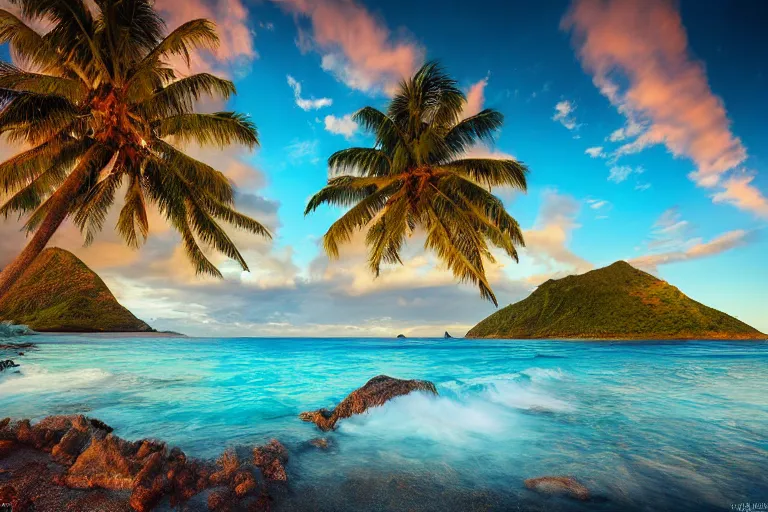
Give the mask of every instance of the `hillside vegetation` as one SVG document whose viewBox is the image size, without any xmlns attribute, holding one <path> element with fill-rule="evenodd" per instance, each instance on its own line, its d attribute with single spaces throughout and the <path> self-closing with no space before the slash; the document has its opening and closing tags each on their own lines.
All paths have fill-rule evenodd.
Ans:
<svg viewBox="0 0 768 512">
<path fill-rule="evenodd" d="M 70 252 L 57 248 L 49 248 L 42 252 L 0 303 L 0 320 L 8 320 L 31 327 L 34 331 L 49 332 L 143 332 L 152 331 L 151 327 L 137 318 L 117 301 L 100 277 Z"/>
<path fill-rule="evenodd" d="M 765 335 L 736 318 L 692 300 L 675 287 L 620 260 L 607 267 L 591 271 L 584 274 L 545 282 L 526 299 L 503 308 L 482 321 L 466 334 L 471 338 L 573 338 L 596 339 L 766 339 Z"/>
</svg>

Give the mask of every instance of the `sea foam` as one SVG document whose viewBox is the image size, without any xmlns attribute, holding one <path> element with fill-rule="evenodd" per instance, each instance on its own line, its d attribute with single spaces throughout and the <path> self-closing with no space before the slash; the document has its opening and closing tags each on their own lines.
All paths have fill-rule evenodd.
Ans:
<svg viewBox="0 0 768 512">
<path fill-rule="evenodd" d="M 44 393 L 86 388 L 102 384 L 107 379 L 113 376 L 110 372 L 95 368 L 88 368 L 75 370 L 55 371 L 50 371 L 40 366 L 32 364 L 24 364 L 20 369 L 20 374 L 10 374 L 0 380 L 0 394 Z"/>
</svg>

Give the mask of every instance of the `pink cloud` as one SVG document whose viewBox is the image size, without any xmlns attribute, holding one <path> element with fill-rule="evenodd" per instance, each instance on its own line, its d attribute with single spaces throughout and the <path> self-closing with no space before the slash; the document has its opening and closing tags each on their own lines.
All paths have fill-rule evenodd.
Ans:
<svg viewBox="0 0 768 512">
<path fill-rule="evenodd" d="M 467 102 L 463 110 L 463 117 L 467 118 L 477 114 L 483 109 L 485 99 L 484 90 L 488 83 L 488 76 L 470 86 L 466 94 Z"/>
<path fill-rule="evenodd" d="M 248 12 L 241 0 L 189 0 L 182 2 L 175 0 L 156 0 L 155 7 L 164 18 L 170 31 L 184 23 L 193 19 L 204 18 L 213 21 L 216 25 L 220 43 L 219 47 L 212 55 L 204 56 L 198 53 L 197 58 L 192 60 L 191 67 L 193 72 L 208 71 L 212 70 L 222 72 L 220 68 L 224 64 L 239 66 L 254 59 L 258 56 L 253 44 L 253 34 L 248 25 Z"/>
<path fill-rule="evenodd" d="M 703 258 L 719 254 L 747 244 L 751 241 L 752 232 L 741 230 L 733 230 L 725 233 L 714 238 L 708 242 L 703 242 L 699 241 L 685 250 L 680 250 L 660 253 L 643 256 L 629 260 L 628 262 L 633 265 L 653 272 L 657 271 L 658 266 L 673 263 Z"/>
<path fill-rule="evenodd" d="M 713 202 L 726 202 L 732 204 L 742 209 L 752 211 L 764 217 L 768 217 L 768 199 L 755 187 L 750 184 L 755 177 L 751 175 L 742 175 L 740 176 L 732 176 L 723 183 L 723 190 L 713 195 Z"/>
<path fill-rule="evenodd" d="M 689 177 L 701 186 L 714 187 L 720 184 L 724 174 L 742 164 L 747 159 L 747 151 L 740 139 L 733 134 L 724 104 L 710 89 L 704 66 L 690 56 L 685 28 L 673 2 L 666 0 L 628 1 L 576 0 L 562 21 L 561 28 L 573 32 L 574 46 L 585 70 L 592 74 L 594 83 L 628 120 L 634 130 L 627 130 L 611 140 L 621 140 L 631 133 L 639 137 L 617 149 L 616 156 L 634 153 L 656 144 L 664 144 L 673 155 L 689 157 L 698 167 Z M 750 200 L 761 194 L 751 186 L 743 183 L 738 189 L 741 198 L 732 197 L 731 202 L 742 208 L 758 213 L 764 212 L 768 203 Z M 641 133 L 641 125 L 648 127 Z M 618 86 L 626 81 L 626 87 Z"/>
<path fill-rule="evenodd" d="M 352 88 L 364 91 L 390 91 L 404 77 L 411 75 L 420 65 L 424 58 L 424 50 L 418 44 L 398 38 L 393 38 L 391 32 L 382 21 L 376 18 L 364 7 L 351 0 L 273 0 L 287 11 L 311 19 L 312 36 L 300 29 L 300 47 L 305 50 L 312 48 L 322 54 L 322 67 Z"/>
</svg>

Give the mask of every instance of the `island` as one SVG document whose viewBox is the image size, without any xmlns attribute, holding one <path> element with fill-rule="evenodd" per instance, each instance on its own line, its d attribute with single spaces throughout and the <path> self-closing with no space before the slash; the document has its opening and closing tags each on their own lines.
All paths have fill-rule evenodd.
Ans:
<svg viewBox="0 0 768 512">
<path fill-rule="evenodd" d="M 71 252 L 58 248 L 48 248 L 39 255 L 30 267 L 0 302 L 0 319 L 28 326 L 37 332 L 155 332 L 148 324 L 137 318 L 127 309 L 121 305 L 100 277 Z"/>
<path fill-rule="evenodd" d="M 467 333 L 466 338 L 547 339 L 615 339 L 620 340 L 655 339 L 675 340 L 688 339 L 710 340 L 739 339 L 768 339 L 765 334 L 733 317 L 695 301 L 670 284 L 632 266 L 623 260 L 608 266 L 582 274 L 544 282 L 526 299 L 501 309 L 480 322 Z"/>
</svg>

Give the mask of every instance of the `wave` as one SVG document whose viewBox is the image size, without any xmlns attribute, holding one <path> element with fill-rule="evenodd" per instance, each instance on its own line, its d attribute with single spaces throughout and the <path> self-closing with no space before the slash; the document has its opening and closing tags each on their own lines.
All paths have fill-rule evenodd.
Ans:
<svg viewBox="0 0 768 512">
<path fill-rule="evenodd" d="M 507 435 L 518 430 L 522 413 L 538 412 L 563 413 L 574 411 L 576 407 L 571 403 L 556 397 L 548 388 L 546 382 L 566 378 L 566 374 L 560 369 L 530 368 L 519 373 L 499 374 L 445 382 L 438 385 L 439 397 L 421 393 L 413 393 L 393 399 L 381 407 L 370 409 L 367 413 L 344 420 L 339 427 L 340 432 L 353 435 L 363 435 L 367 437 L 398 438 L 420 437 L 440 443 L 455 443 L 467 442 L 480 437 Z"/>
<path fill-rule="evenodd" d="M 36 364 L 26 364 L 22 366 L 20 374 L 12 374 L 0 380 L 0 394 L 45 393 L 92 387 L 112 377 L 112 373 L 96 368 L 92 368 L 64 371 L 50 371 Z"/>
</svg>

